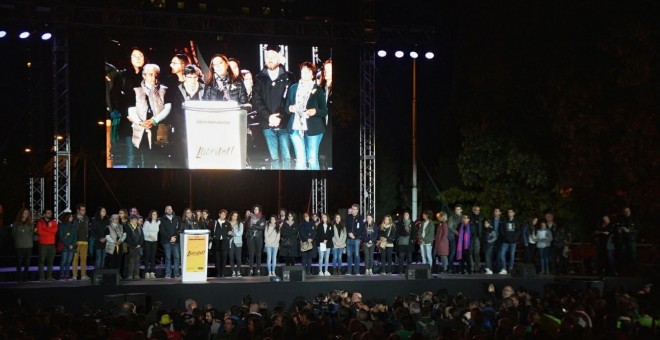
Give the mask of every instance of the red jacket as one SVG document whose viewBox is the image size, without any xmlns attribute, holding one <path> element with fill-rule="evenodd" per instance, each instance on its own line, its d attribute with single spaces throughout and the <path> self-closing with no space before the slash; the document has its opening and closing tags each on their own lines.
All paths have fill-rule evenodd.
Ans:
<svg viewBox="0 0 660 340">
<path fill-rule="evenodd" d="M 37 233 L 39 237 L 38 243 L 44 245 L 55 245 L 57 230 L 58 232 L 58 223 L 56 219 L 52 219 L 48 222 L 42 218 L 38 221 L 37 226 Z"/>
</svg>

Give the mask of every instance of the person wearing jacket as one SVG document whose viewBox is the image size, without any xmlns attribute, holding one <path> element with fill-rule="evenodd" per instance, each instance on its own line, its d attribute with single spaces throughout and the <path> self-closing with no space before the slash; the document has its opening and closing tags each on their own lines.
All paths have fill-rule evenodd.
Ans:
<svg viewBox="0 0 660 340">
<path fill-rule="evenodd" d="M 155 268 L 155 260 L 158 241 L 158 236 L 160 224 L 161 223 L 156 210 L 152 210 L 147 216 L 147 218 L 143 225 L 144 247 L 145 279 L 156 279 Z"/>
<path fill-rule="evenodd" d="M 523 225 L 522 230 L 522 241 L 525 248 L 524 257 L 524 263 L 529 264 L 533 264 L 534 257 L 536 250 L 536 241 L 535 237 L 536 231 L 538 227 L 538 217 L 534 217 L 529 220 L 529 222 Z"/>
<path fill-rule="evenodd" d="M 51 209 L 47 209 L 43 212 L 42 217 L 37 223 L 37 230 L 39 249 L 38 271 L 40 281 L 42 281 L 46 278 L 49 281 L 54 280 L 52 273 L 54 259 L 56 251 L 56 237 L 58 230 L 58 221 L 52 218 L 53 213 Z M 43 269 L 45 263 L 47 266 L 47 272 L 45 277 Z"/>
<path fill-rule="evenodd" d="M 541 265 L 541 269 L 540 274 L 542 275 L 546 274 L 546 275 L 550 274 L 549 263 L 551 242 L 553 241 L 552 232 L 547 227 L 547 223 L 543 221 L 540 224 L 539 228 L 532 237 L 536 240 L 536 247 L 539 252 Z"/>
<path fill-rule="evenodd" d="M 329 261 L 329 255 L 333 248 L 332 240 L 334 236 L 334 232 L 332 224 L 329 221 L 328 215 L 322 212 L 321 215 L 320 222 L 316 228 L 316 242 L 319 248 L 319 276 L 329 276 L 331 275 L 328 269 Z"/>
<path fill-rule="evenodd" d="M 442 268 L 442 272 L 446 273 L 448 269 L 448 261 L 449 249 L 448 232 L 449 234 L 447 219 L 448 221 L 448 216 L 446 212 L 440 212 L 440 219 L 436 231 L 434 238 L 435 240 L 434 246 L 435 256 L 441 257 L 440 258 Z"/>
<path fill-rule="evenodd" d="M 305 212 L 303 215 L 303 220 L 300 224 L 299 231 L 299 236 L 301 243 L 306 243 L 311 246 L 309 250 L 303 251 L 301 248 L 302 256 L 302 264 L 305 269 L 306 275 L 311 275 L 311 271 L 312 261 L 316 252 L 315 247 L 316 231 L 312 222 L 310 219 L 311 217 L 309 213 Z"/>
<path fill-rule="evenodd" d="M 159 233 L 159 238 L 165 254 L 166 269 L 165 274 L 165 278 L 178 277 L 180 276 L 179 268 L 180 264 L 180 235 L 181 229 L 179 216 L 174 215 L 174 213 L 171 205 L 165 206 L 165 214 L 160 218 Z"/>
<path fill-rule="evenodd" d="M 108 217 L 106 208 L 102 207 L 98 207 L 96 213 L 94 217 L 90 223 L 90 231 L 94 236 L 95 241 L 94 242 L 95 264 L 94 268 L 95 270 L 104 268 L 106 255 L 105 248 L 105 234 L 106 228 L 109 223 L 109 219 Z"/>
<path fill-rule="evenodd" d="M 256 204 L 252 207 L 252 211 L 246 211 L 244 224 L 246 229 L 245 233 L 248 250 L 248 261 L 249 267 L 248 274 L 255 276 L 260 276 L 261 262 L 261 255 L 264 243 L 264 231 L 266 224 L 265 218 L 263 216 L 262 210 L 260 205 Z"/>
<path fill-rule="evenodd" d="M 482 235 L 482 244 L 485 245 L 485 274 L 493 274 L 492 267 L 493 252 L 494 252 L 496 245 L 498 236 L 490 221 L 488 220 L 484 220 Z"/>
<path fill-rule="evenodd" d="M 399 274 L 404 274 L 404 261 L 408 267 L 408 265 L 412 264 L 412 255 L 414 248 L 414 233 L 412 220 L 410 218 L 410 212 L 404 210 L 402 219 L 398 222 L 396 227 L 397 241 L 397 253 L 399 270 Z"/>
<path fill-rule="evenodd" d="M 395 241 L 397 237 L 396 232 L 396 227 L 393 223 L 391 215 L 386 215 L 379 229 L 379 246 L 381 249 L 381 261 L 384 265 L 383 270 L 384 274 L 388 275 L 392 275 L 393 252 Z"/>
<path fill-rule="evenodd" d="M 295 212 L 289 211 L 286 216 L 286 220 L 282 222 L 280 227 L 281 239 L 281 244 L 279 250 L 281 256 L 284 257 L 286 266 L 291 266 L 295 265 L 295 258 L 299 256 L 299 226 L 295 219 Z"/>
<path fill-rule="evenodd" d="M 144 247 L 144 236 L 142 228 L 138 224 L 138 215 L 131 215 L 129 218 L 129 223 L 125 227 L 126 239 L 126 243 L 128 246 L 128 258 L 126 262 L 125 278 L 135 280 L 140 279 L 139 267 L 140 265 L 140 260 Z"/>
<path fill-rule="evenodd" d="M 212 222 L 211 233 L 211 249 L 215 255 L 215 265 L 217 277 L 223 277 L 228 258 L 229 257 L 230 243 L 233 233 L 230 225 L 227 220 L 228 211 L 224 209 L 221 209 L 218 214 L 219 218 Z"/>
<path fill-rule="evenodd" d="M 72 276 L 74 280 L 77 279 L 78 270 L 80 267 L 80 280 L 87 280 L 91 279 L 87 275 L 87 259 L 89 248 L 89 218 L 85 215 L 86 211 L 86 208 L 84 204 L 76 204 L 76 214 L 73 223 L 77 231 L 77 236 L 76 249 L 73 254 L 72 267 Z"/>
<path fill-rule="evenodd" d="M 267 255 L 267 267 L 269 276 L 276 276 L 275 272 L 277 264 L 277 254 L 281 237 L 280 232 L 280 227 L 277 221 L 276 215 L 272 214 L 270 217 L 269 222 L 266 226 L 264 233 L 264 237 L 265 247 Z"/>
<path fill-rule="evenodd" d="M 285 69 L 280 63 L 279 45 L 267 45 L 265 53 L 265 67 L 255 77 L 253 92 L 253 107 L 259 117 L 260 126 L 264 135 L 269 152 L 272 169 L 291 169 L 290 138 L 288 128 L 288 116 L 285 111 L 285 105 L 288 91 L 294 80 L 293 74 Z"/>
<path fill-rule="evenodd" d="M 379 227 L 375 223 L 373 215 L 369 214 L 366 214 L 366 220 L 364 230 L 362 237 L 364 255 L 365 275 L 373 275 L 374 256 L 374 252 L 376 244 L 379 239 Z M 359 262 L 358 267 L 359 269 Z"/>
<path fill-rule="evenodd" d="M 235 74 L 229 64 L 227 57 L 221 54 L 217 54 L 212 57 L 208 73 L 205 79 L 206 85 L 203 100 L 218 101 L 235 101 L 238 105 L 248 104 L 247 92 L 240 74 Z"/>
<path fill-rule="evenodd" d="M 319 170 L 319 162 L 318 158 L 319 148 L 326 127 L 325 120 L 328 113 L 326 101 L 325 92 L 314 80 L 315 66 L 310 62 L 305 62 L 300 65 L 301 77 L 299 82 L 291 86 L 285 107 L 285 113 L 290 116 L 288 121 L 288 128 L 295 155 L 295 170 L 306 170 L 308 165 L 309 170 Z"/>
<path fill-rule="evenodd" d="M 347 236 L 346 229 L 340 215 L 336 214 L 333 221 L 333 234 L 332 241 L 333 249 L 332 247 L 333 255 L 333 275 L 341 275 L 342 258 L 342 254 L 346 248 L 346 240 Z"/>
<path fill-rule="evenodd" d="M 500 255 L 500 260 L 502 264 L 502 269 L 499 274 L 508 274 L 507 268 L 510 272 L 514 267 L 515 252 L 517 243 L 521 235 L 521 227 L 515 218 L 515 209 L 508 209 L 507 213 L 508 217 L 504 220 L 502 225 L 499 230 L 501 242 Z M 507 267 L 506 252 L 509 251 L 509 262 Z"/>
<path fill-rule="evenodd" d="M 347 233 L 347 275 L 360 275 L 360 244 L 365 231 L 364 221 L 363 217 L 359 214 L 359 204 L 353 204 L 349 210 L 349 212 L 345 219 L 345 225 Z"/>
<path fill-rule="evenodd" d="M 113 214 L 110 218 L 110 224 L 106 227 L 105 244 L 105 249 L 108 259 L 108 266 L 113 269 L 119 269 L 121 265 L 121 260 L 123 244 L 125 240 L 126 236 L 118 214 Z"/>
<path fill-rule="evenodd" d="M 417 234 L 422 256 L 422 263 L 428 265 L 431 269 L 433 264 L 432 253 L 432 245 L 434 240 L 435 234 L 435 226 L 431 218 L 433 215 L 432 211 L 427 210 L 422 213 L 422 217 Z"/>
<path fill-rule="evenodd" d="M 75 225 L 73 223 L 73 215 L 67 210 L 62 214 L 58 232 L 58 236 L 63 245 L 61 253 L 60 270 L 60 280 L 73 280 L 69 275 L 73 254 L 76 250 L 75 245 L 76 245 L 78 232 Z"/>
<path fill-rule="evenodd" d="M 30 210 L 26 208 L 21 208 L 18 213 L 16 220 L 12 226 L 11 232 L 17 257 L 17 265 L 16 269 L 17 277 L 17 282 L 24 282 L 28 281 L 29 273 L 29 267 L 30 257 L 33 245 L 34 227 Z"/>
<path fill-rule="evenodd" d="M 239 221 L 239 217 L 238 212 L 232 211 L 230 214 L 229 223 L 231 230 L 232 235 L 230 245 L 230 266 L 234 277 L 241 277 L 241 262 L 242 244 L 244 230 L 243 227 L 243 223 Z"/>
<path fill-rule="evenodd" d="M 473 244 L 472 240 L 478 236 L 474 230 L 476 228 L 471 223 L 470 216 L 466 215 L 462 215 L 462 222 L 458 227 L 458 231 L 456 251 L 456 258 L 459 262 L 459 270 L 462 275 L 466 273 L 471 274 L 473 269 L 472 258 L 470 255 L 470 248 Z"/>
</svg>

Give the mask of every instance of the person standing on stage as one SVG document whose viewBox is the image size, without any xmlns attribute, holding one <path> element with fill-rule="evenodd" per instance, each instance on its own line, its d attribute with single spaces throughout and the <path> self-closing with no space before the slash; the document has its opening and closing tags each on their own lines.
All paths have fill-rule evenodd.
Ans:
<svg viewBox="0 0 660 340">
<path fill-rule="evenodd" d="M 180 239 L 181 223 L 179 217 L 174 214 L 172 206 L 167 205 L 164 210 L 165 214 L 160 219 L 159 234 L 159 238 L 164 250 L 166 266 L 165 278 L 180 277 L 180 270 Z"/>
<path fill-rule="evenodd" d="M 448 229 L 449 255 L 448 260 L 449 264 L 449 268 L 448 273 L 455 273 L 454 267 L 454 263 L 456 255 L 456 240 L 458 236 L 458 228 L 462 220 L 462 206 L 458 203 L 454 208 L 454 213 L 448 217 Z"/>
<path fill-rule="evenodd" d="M 493 268 L 492 264 L 493 260 L 493 254 L 496 247 L 498 235 L 494 229 L 490 220 L 484 220 L 484 229 L 482 232 L 482 243 L 485 247 L 485 274 L 489 275 L 493 274 Z"/>
<path fill-rule="evenodd" d="M 11 232 L 17 257 L 17 265 L 16 269 L 17 277 L 17 282 L 27 282 L 29 278 L 29 266 L 30 258 L 33 246 L 34 226 L 30 210 L 26 208 L 21 208 L 18 213 L 16 220 L 11 227 Z"/>
<path fill-rule="evenodd" d="M 76 247 L 73 255 L 72 272 L 72 276 L 74 280 L 77 279 L 78 268 L 80 267 L 81 275 L 80 280 L 87 280 L 91 279 L 87 275 L 87 259 L 89 248 L 89 218 L 85 215 L 86 209 L 85 205 L 81 204 L 76 204 L 76 214 L 73 223 L 77 230 Z"/>
<path fill-rule="evenodd" d="M 353 204 L 349 210 L 349 214 L 346 216 L 345 223 L 347 231 L 347 275 L 360 275 L 360 243 L 365 231 L 364 221 L 363 217 L 359 214 L 359 207 L 357 204 Z"/>
<path fill-rule="evenodd" d="M 229 224 L 231 228 L 230 257 L 230 266 L 233 274 L 231 275 L 234 277 L 241 277 L 241 264 L 243 232 L 244 232 L 243 223 L 239 221 L 239 217 L 238 212 L 232 211 L 230 214 Z"/>
<path fill-rule="evenodd" d="M 246 240 L 248 248 L 248 262 L 249 266 L 248 275 L 251 271 L 251 276 L 260 276 L 261 262 L 261 255 L 264 243 L 264 231 L 266 226 L 266 222 L 263 216 L 261 205 L 255 204 L 252 209 L 252 211 L 246 211 L 245 220 L 244 224 L 246 229 Z"/>
<path fill-rule="evenodd" d="M 448 217 L 446 212 L 440 212 L 440 217 L 439 221 L 434 238 L 435 239 L 434 248 L 435 256 L 440 257 L 440 261 L 443 273 L 446 273 L 448 268 L 449 243 L 448 238 L 448 233 L 449 233 L 447 221 Z"/>
<path fill-rule="evenodd" d="M 363 247 L 364 255 L 365 275 L 373 275 L 374 255 L 375 247 L 378 240 L 379 234 L 379 229 L 374 220 L 373 215 L 369 214 L 366 214 L 365 230 L 363 234 Z"/>
<path fill-rule="evenodd" d="M 138 224 L 138 215 L 131 215 L 129 218 L 129 224 L 125 227 L 126 239 L 126 243 L 128 247 L 128 258 L 126 262 L 126 278 L 136 280 L 140 279 L 140 261 L 144 247 L 144 236 L 142 228 Z"/>
<path fill-rule="evenodd" d="M 402 215 L 402 219 L 397 223 L 397 228 L 396 232 L 397 236 L 397 253 L 399 269 L 399 274 L 405 273 L 404 268 L 404 262 L 406 263 L 406 267 L 412 264 L 412 257 L 414 246 L 413 224 L 410 218 L 410 212 L 404 211 Z"/>
<path fill-rule="evenodd" d="M 45 209 L 41 218 L 37 223 L 37 230 L 39 249 L 38 271 L 40 281 L 42 281 L 46 278 L 49 281 L 54 280 L 52 273 L 54 259 L 56 251 L 56 237 L 58 229 L 58 224 L 57 220 L 52 218 L 53 213 L 51 209 Z M 47 276 L 45 278 L 43 270 L 44 264 L 47 264 Z"/>
<path fill-rule="evenodd" d="M 76 227 L 73 223 L 73 216 L 68 208 L 61 216 L 58 232 L 58 237 L 62 244 L 60 267 L 60 280 L 73 280 L 73 278 L 69 276 L 73 254 L 76 250 L 76 245 L 78 232 Z"/>
<path fill-rule="evenodd" d="M 387 275 L 392 275 L 393 258 L 393 254 L 394 244 L 397 237 L 396 232 L 396 228 L 393 223 L 391 215 L 386 215 L 379 229 L 379 245 L 381 252 L 381 262 L 383 265 L 383 272 Z"/>
<path fill-rule="evenodd" d="M 110 218 L 110 222 L 106 228 L 105 237 L 106 241 L 105 246 L 106 257 L 108 258 L 108 267 L 114 269 L 119 269 L 121 266 L 121 262 L 124 242 L 126 237 L 118 214 L 113 214 Z M 117 272 L 119 275 L 119 270 Z"/>
<path fill-rule="evenodd" d="M 342 273 L 341 269 L 342 263 L 342 255 L 345 251 L 346 247 L 347 232 L 344 224 L 339 214 L 335 214 L 333 222 L 333 236 L 332 240 L 333 248 L 332 247 L 333 255 L 333 271 L 334 275 L 341 275 Z"/>
<path fill-rule="evenodd" d="M 299 256 L 299 226 L 295 219 L 295 212 L 289 211 L 286 216 L 286 220 L 282 222 L 280 228 L 281 236 L 280 255 L 285 258 L 285 263 L 287 266 L 291 266 L 295 265 L 295 258 Z"/>
<path fill-rule="evenodd" d="M 316 252 L 315 247 L 315 243 L 316 233 L 313 222 L 311 220 L 311 215 L 306 211 L 303 215 L 303 220 L 300 224 L 299 231 L 299 236 L 301 243 L 301 248 L 302 264 L 305 269 L 306 275 L 311 275 L 311 271 L 312 261 Z"/>
<path fill-rule="evenodd" d="M 470 249 L 472 261 L 472 265 L 471 272 L 476 273 L 481 272 L 481 243 L 483 224 L 485 217 L 480 214 L 480 205 L 475 203 L 472 207 L 472 213 L 470 216 L 470 220 L 471 230 L 475 237 L 471 239 L 472 244 L 470 245 Z"/>
<path fill-rule="evenodd" d="M 155 268 L 155 260 L 157 247 L 157 243 L 160 224 L 161 223 L 156 210 L 152 210 L 147 216 L 143 226 L 144 240 L 144 252 L 145 274 L 145 279 L 156 279 Z"/>
<path fill-rule="evenodd" d="M 324 213 L 321 213 L 321 217 L 319 225 L 316 228 L 316 238 L 317 244 L 319 248 L 319 276 L 329 276 L 331 275 L 328 269 L 329 261 L 329 255 L 333 248 L 333 244 L 332 242 L 334 235 L 333 225 L 329 222 L 328 215 Z"/>
<path fill-rule="evenodd" d="M 211 249 L 215 256 L 215 265 L 217 277 L 223 277 L 226 263 L 229 256 L 230 244 L 233 232 L 230 225 L 227 220 L 227 212 L 225 209 L 221 209 L 218 214 L 218 218 L 213 223 L 211 230 Z"/>
<path fill-rule="evenodd" d="M 419 226 L 418 233 L 418 241 L 420 245 L 420 249 L 422 257 L 422 263 L 428 265 L 432 270 L 433 260 L 432 247 L 435 236 L 435 230 L 436 228 L 434 222 L 430 219 L 433 215 L 432 211 L 427 210 L 422 213 L 422 220 Z"/>
<path fill-rule="evenodd" d="M 109 220 L 106 208 L 102 207 L 98 207 L 95 215 L 92 219 L 90 223 L 90 233 L 94 236 L 95 240 L 93 245 L 95 257 L 95 263 L 94 270 L 105 268 L 105 259 L 106 255 L 105 250 L 105 233 Z"/>
<path fill-rule="evenodd" d="M 270 218 L 268 223 L 264 231 L 264 237 L 265 247 L 267 255 L 267 267 L 269 276 L 276 276 L 275 272 L 277 264 L 277 254 L 279 246 L 281 236 L 280 231 L 280 226 L 277 222 L 276 215 L 272 214 Z"/>
<path fill-rule="evenodd" d="M 476 233 L 474 232 L 474 228 L 468 215 L 462 215 L 462 223 L 459 225 L 458 230 L 456 258 L 459 262 L 459 272 L 462 274 L 472 274 L 472 267 L 473 269 L 472 258 L 470 255 L 470 248 L 473 244 L 472 240 L 476 237 Z"/>
<path fill-rule="evenodd" d="M 502 241 L 500 251 L 500 258 L 502 265 L 502 269 L 499 274 L 507 274 L 508 272 L 513 270 L 515 257 L 516 246 L 521 236 L 522 227 L 515 218 L 515 211 L 512 209 L 507 209 L 507 219 L 505 220 L 500 228 L 500 233 L 499 235 Z M 506 254 L 509 250 L 509 259 L 508 266 L 507 268 Z"/>
<path fill-rule="evenodd" d="M 256 75 L 253 90 L 253 107 L 259 116 L 261 128 L 265 138 L 269 152 L 272 169 L 291 169 L 290 140 L 288 125 L 288 117 L 285 112 L 285 105 L 288 91 L 294 81 L 293 74 L 285 70 L 280 63 L 279 45 L 267 45 L 265 55 L 265 67 Z"/>
</svg>

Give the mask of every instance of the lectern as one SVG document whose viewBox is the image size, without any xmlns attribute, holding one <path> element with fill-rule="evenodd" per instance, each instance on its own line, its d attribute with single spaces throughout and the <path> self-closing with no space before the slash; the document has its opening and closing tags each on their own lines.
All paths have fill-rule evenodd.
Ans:
<svg viewBox="0 0 660 340">
<path fill-rule="evenodd" d="M 209 234 L 210 234 L 209 230 L 200 229 L 198 230 L 185 230 L 182 236 L 181 245 L 182 249 L 181 253 L 182 261 L 182 283 L 203 283 L 207 282 L 208 252 Z"/>
</svg>

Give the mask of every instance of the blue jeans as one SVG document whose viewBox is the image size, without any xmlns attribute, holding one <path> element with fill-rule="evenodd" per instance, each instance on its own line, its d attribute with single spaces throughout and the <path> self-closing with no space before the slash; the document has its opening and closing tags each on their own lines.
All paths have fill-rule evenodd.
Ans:
<svg viewBox="0 0 660 340">
<path fill-rule="evenodd" d="M 504 241 L 501 245 L 500 252 L 500 260 L 502 264 L 502 269 L 511 270 L 513 269 L 515 256 L 516 247 L 517 243 L 504 243 Z M 506 257 L 506 253 L 508 249 L 510 253 L 509 256 L 509 266 L 507 266 Z"/>
<path fill-rule="evenodd" d="M 432 266 L 433 262 L 432 249 L 432 244 L 430 243 L 428 244 L 424 244 L 420 247 L 422 258 L 422 263 L 427 265 Z"/>
<path fill-rule="evenodd" d="M 342 258 L 343 248 L 334 248 L 332 249 L 333 255 L 333 269 L 337 269 L 338 271 L 341 267 L 342 263 Z"/>
<path fill-rule="evenodd" d="M 546 247 L 542 248 L 538 248 L 540 257 L 541 270 L 542 272 L 549 271 L 549 269 L 550 247 Z"/>
<path fill-rule="evenodd" d="M 360 262 L 360 256 L 359 252 L 360 246 L 360 239 L 349 239 L 346 241 L 347 245 L 347 274 L 359 274 Z"/>
<path fill-rule="evenodd" d="M 70 272 L 73 255 L 73 250 L 65 249 L 63 249 L 61 253 L 60 270 L 60 278 L 71 275 L 70 274 Z"/>
<path fill-rule="evenodd" d="M 291 141 L 294 149 L 296 161 L 295 166 L 296 170 L 306 170 L 308 164 L 310 170 L 319 170 L 319 162 L 318 158 L 319 146 L 323 135 L 322 133 L 317 135 L 311 136 L 305 132 L 302 137 L 298 130 L 292 130 L 290 134 Z"/>
<path fill-rule="evenodd" d="M 165 256 L 166 267 L 166 271 L 165 276 L 175 276 L 180 275 L 179 269 L 180 263 L 180 247 L 179 243 L 164 243 L 163 245 Z M 174 272 L 172 272 L 172 259 L 174 263 Z"/>
<path fill-rule="evenodd" d="M 331 249 L 326 248 L 326 251 L 321 251 L 319 248 L 319 269 L 320 273 L 328 272 L 329 258 L 330 253 Z"/>
<path fill-rule="evenodd" d="M 104 243 L 100 248 L 95 250 L 95 270 L 98 269 L 103 269 L 105 265 L 105 260 L 106 254 L 104 246 Z"/>
<path fill-rule="evenodd" d="M 270 155 L 272 169 L 291 169 L 290 142 L 289 131 L 286 129 L 272 130 L 274 129 L 262 129 Z"/>
<path fill-rule="evenodd" d="M 271 272 L 275 272 L 276 267 L 277 263 L 276 264 L 278 248 L 276 247 L 267 247 L 265 248 L 267 255 L 267 262 L 266 262 L 269 275 Z"/>
</svg>

